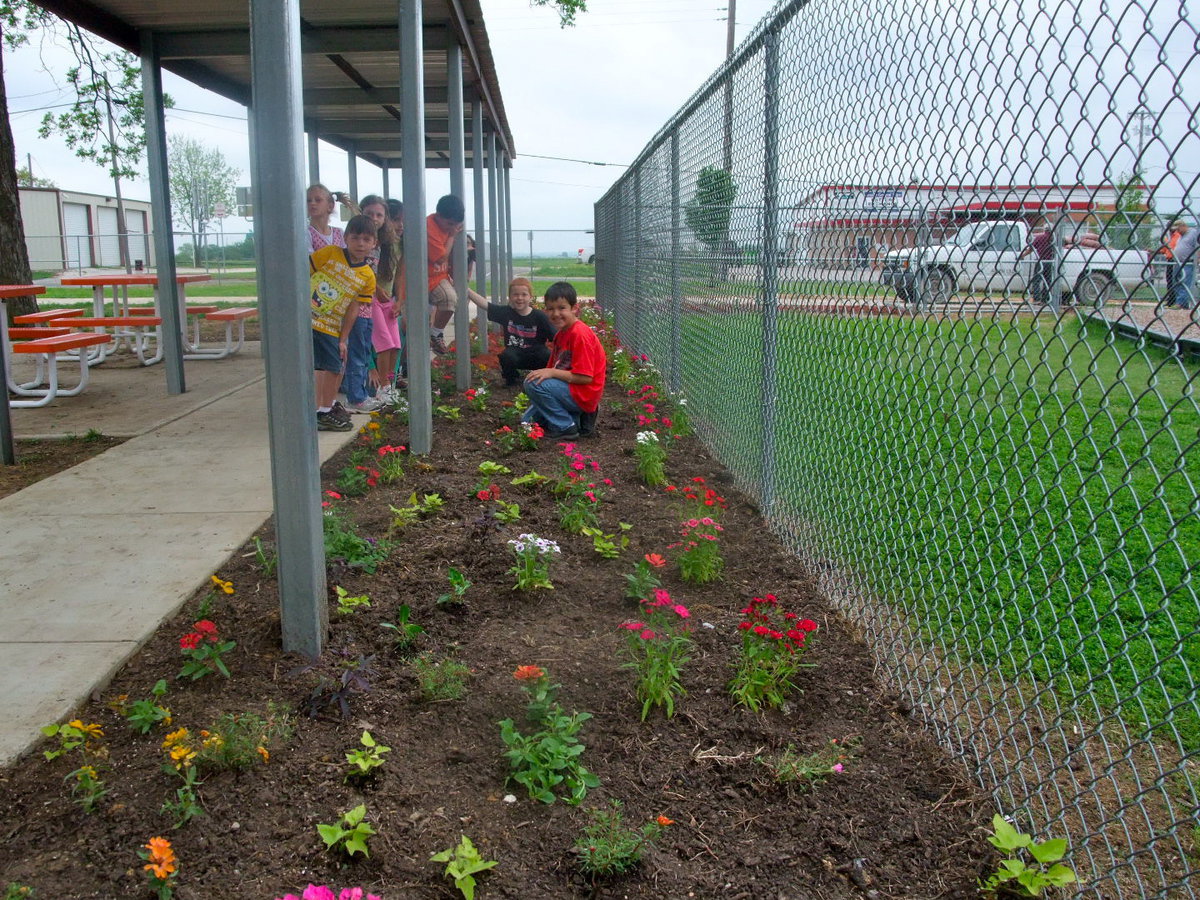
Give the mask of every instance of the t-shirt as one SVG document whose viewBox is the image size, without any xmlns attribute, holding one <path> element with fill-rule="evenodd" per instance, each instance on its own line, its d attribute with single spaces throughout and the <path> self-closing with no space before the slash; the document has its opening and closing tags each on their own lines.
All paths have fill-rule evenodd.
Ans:
<svg viewBox="0 0 1200 900">
<path fill-rule="evenodd" d="M 330 226 L 330 235 L 324 235 L 309 223 L 308 231 L 310 254 L 327 246 L 345 247 L 344 232 L 340 227 Z"/>
<path fill-rule="evenodd" d="M 549 367 L 592 377 L 590 384 L 569 383 L 569 390 L 572 398 L 583 412 L 596 412 L 604 388 L 607 358 L 599 339 L 586 323 L 579 320 L 555 334 Z"/>
<path fill-rule="evenodd" d="M 445 231 L 438 225 L 435 215 L 428 215 L 427 223 L 428 288 L 431 292 L 440 282 L 450 279 L 450 253 L 458 233 Z"/>
<path fill-rule="evenodd" d="M 375 289 L 375 277 L 370 267 L 365 261 L 358 265 L 352 265 L 344 248 L 327 246 L 310 255 L 310 287 L 313 319 L 312 326 L 315 330 L 336 337 L 340 337 L 343 316 L 350 303 L 356 300 L 364 305 L 370 303 Z"/>
<path fill-rule="evenodd" d="M 1194 261 L 1198 243 L 1200 239 L 1200 227 L 1193 227 L 1180 237 L 1173 250 L 1176 263 L 1181 266 Z"/>
<path fill-rule="evenodd" d="M 1054 232 L 1046 230 L 1035 233 L 1030 242 L 1032 248 L 1038 259 L 1043 260 L 1052 260 L 1054 257 Z"/>
<path fill-rule="evenodd" d="M 505 346 L 521 350 L 526 350 L 553 340 L 555 332 L 545 313 L 537 309 L 531 309 L 527 315 L 520 315 L 513 307 L 489 304 L 487 308 L 487 316 L 490 321 L 501 325 L 505 334 Z"/>
</svg>

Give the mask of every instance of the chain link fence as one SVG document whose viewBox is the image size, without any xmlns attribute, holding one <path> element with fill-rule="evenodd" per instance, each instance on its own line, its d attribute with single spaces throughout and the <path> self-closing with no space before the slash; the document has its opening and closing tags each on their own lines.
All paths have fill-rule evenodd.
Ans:
<svg viewBox="0 0 1200 900">
<path fill-rule="evenodd" d="M 687 402 L 700 434 L 874 647 L 881 672 L 1020 827 L 1040 837 L 1067 837 L 1084 896 L 1178 898 L 1200 894 L 1196 761 L 1200 748 L 1198 563 L 1200 559 L 1200 466 L 1195 263 L 1162 248 L 1176 218 L 1195 229 L 1199 159 L 1197 22 L 1179 4 L 999 1 L 992 4 L 852 3 L 783 2 L 661 131 L 596 206 L 597 295 L 631 352 L 647 353 Z"/>
</svg>

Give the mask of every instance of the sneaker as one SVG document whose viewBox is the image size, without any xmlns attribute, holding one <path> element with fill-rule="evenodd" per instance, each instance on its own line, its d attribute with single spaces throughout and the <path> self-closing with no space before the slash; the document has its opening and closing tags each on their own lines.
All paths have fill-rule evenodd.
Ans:
<svg viewBox="0 0 1200 900">
<path fill-rule="evenodd" d="M 432 351 L 439 355 L 444 355 L 450 353 L 449 349 L 441 336 L 437 336 L 431 335 L 430 340 L 430 346 Z"/>
<path fill-rule="evenodd" d="M 376 397 L 369 396 L 359 403 L 351 403 L 346 408 L 352 414 L 369 414 L 380 409 L 384 404 Z"/>
<path fill-rule="evenodd" d="M 330 412 L 334 417 L 342 421 L 349 423 L 351 420 L 350 411 L 339 401 L 335 401 L 332 406 Z"/>
<path fill-rule="evenodd" d="M 570 440 L 580 437 L 580 430 L 573 425 L 564 430 L 548 429 L 545 430 L 545 438 L 552 440 Z"/>
<path fill-rule="evenodd" d="M 343 432 L 351 430 L 353 427 L 349 420 L 344 420 L 335 416 L 332 410 L 328 412 L 318 412 L 316 415 L 317 429 L 320 431 L 330 431 Z"/>
<path fill-rule="evenodd" d="M 589 436 L 595 433 L 598 416 L 598 410 L 593 412 L 581 412 L 579 422 L 579 431 L 582 436 Z"/>
</svg>

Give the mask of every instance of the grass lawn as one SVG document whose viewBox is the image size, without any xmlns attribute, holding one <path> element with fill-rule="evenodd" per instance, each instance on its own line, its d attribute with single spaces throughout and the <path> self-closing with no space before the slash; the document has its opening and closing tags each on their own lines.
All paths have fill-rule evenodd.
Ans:
<svg viewBox="0 0 1200 900">
<path fill-rule="evenodd" d="M 548 277 L 554 280 L 570 280 L 574 278 L 595 278 L 595 264 L 578 263 L 575 259 L 541 260 L 535 259 L 533 267 L 533 277 Z M 513 259 L 518 265 L 521 261 L 519 256 Z"/>
<path fill-rule="evenodd" d="M 803 535 L 809 552 L 855 574 L 951 655 L 983 670 L 1050 686 L 1075 709 L 1117 712 L 1126 723 L 1149 726 L 1191 750 L 1200 747 L 1200 716 L 1194 688 L 1200 669 L 1199 615 L 1193 578 L 1200 551 L 1200 527 L 1194 507 L 1200 476 L 1200 412 L 1195 401 L 1196 368 L 1067 316 L 1058 323 L 1028 318 L 963 321 L 903 318 L 871 319 L 790 314 L 780 318 L 776 417 L 777 512 L 784 527 Z M 762 464 L 762 322 L 756 312 L 686 316 L 682 324 L 682 370 L 691 410 L 724 462 L 747 482 L 759 482 Z M 652 358 L 670 360 L 668 321 L 643 319 Z"/>
</svg>

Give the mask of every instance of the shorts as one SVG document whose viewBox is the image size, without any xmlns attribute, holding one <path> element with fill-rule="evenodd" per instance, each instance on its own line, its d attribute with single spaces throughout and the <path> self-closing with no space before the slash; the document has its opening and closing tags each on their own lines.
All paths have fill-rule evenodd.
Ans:
<svg viewBox="0 0 1200 900">
<path fill-rule="evenodd" d="M 343 364 L 340 352 L 340 343 L 338 338 L 313 329 L 313 338 L 314 368 L 317 371 L 324 371 L 341 374 L 343 370 Z"/>
<path fill-rule="evenodd" d="M 431 290 L 429 296 L 429 304 L 433 306 L 438 310 L 452 312 L 456 310 L 458 299 L 453 284 L 449 279 L 444 279 Z"/>
<path fill-rule="evenodd" d="M 373 345 L 376 352 L 382 352 L 400 348 L 399 319 L 393 316 L 395 309 L 395 302 L 383 302 L 375 301 L 371 306 L 374 326 L 373 335 Z"/>
</svg>

